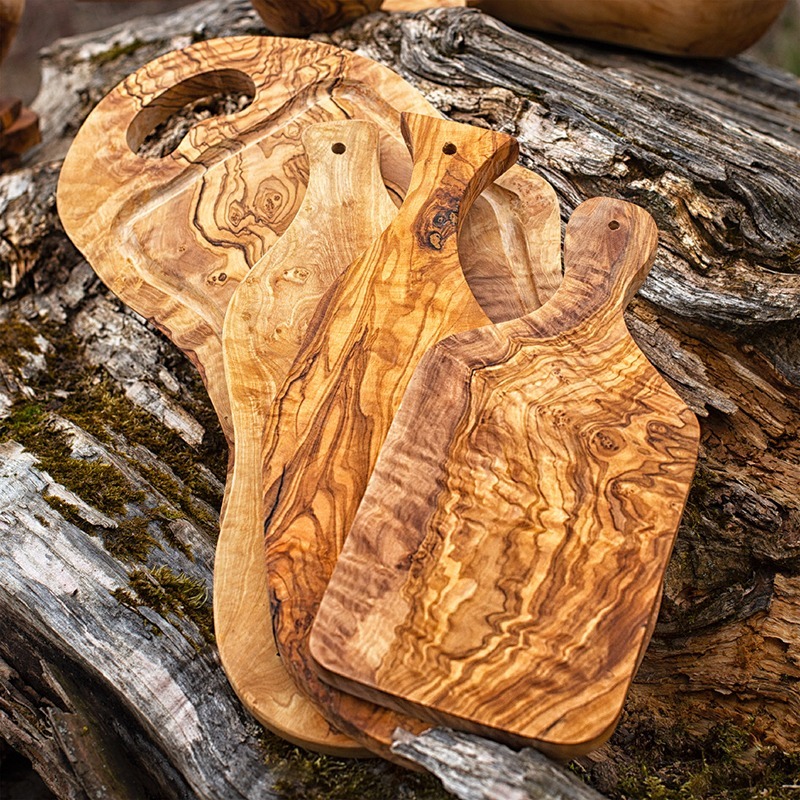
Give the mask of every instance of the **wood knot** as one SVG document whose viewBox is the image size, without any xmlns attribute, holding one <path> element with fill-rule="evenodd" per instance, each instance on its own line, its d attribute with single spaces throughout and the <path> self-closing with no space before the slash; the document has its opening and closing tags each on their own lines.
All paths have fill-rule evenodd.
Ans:
<svg viewBox="0 0 800 800">
<path fill-rule="evenodd" d="M 224 284 L 228 280 L 228 276 L 226 272 L 222 271 L 218 271 L 210 274 L 207 279 L 207 283 L 212 286 L 220 285 Z"/>
<path fill-rule="evenodd" d="M 619 452 L 624 449 L 626 445 L 624 437 L 617 431 L 609 428 L 605 428 L 595 432 L 591 439 L 592 446 L 598 455 L 605 457 L 610 457 L 615 455 Z"/>
<path fill-rule="evenodd" d="M 457 232 L 458 226 L 458 211 L 453 207 L 457 205 L 457 200 L 441 190 L 435 193 L 424 212 L 420 215 L 417 231 L 417 240 L 420 246 L 431 249 L 440 250 L 444 247 L 446 240 Z"/>
</svg>

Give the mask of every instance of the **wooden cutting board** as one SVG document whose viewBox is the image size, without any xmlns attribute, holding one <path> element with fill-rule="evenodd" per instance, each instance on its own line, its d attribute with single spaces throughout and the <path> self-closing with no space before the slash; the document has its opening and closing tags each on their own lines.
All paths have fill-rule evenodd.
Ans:
<svg viewBox="0 0 800 800">
<path fill-rule="evenodd" d="M 285 668 L 301 689 L 315 701 L 330 723 L 387 758 L 395 726 L 421 731 L 425 724 L 390 713 L 326 687 L 317 678 L 307 653 L 307 635 L 389 425 L 417 361 L 430 346 L 449 333 L 483 324 L 487 319 L 464 280 L 459 261 L 458 234 L 463 216 L 480 191 L 516 160 L 517 142 L 507 135 L 426 116 L 402 116 L 415 164 L 409 191 L 394 223 L 329 289 L 311 323 L 305 341 L 270 412 L 263 453 L 266 518 L 266 555 L 273 628 Z"/>
<path fill-rule="evenodd" d="M 223 348 L 236 445 L 234 461 L 226 489 L 226 508 L 217 545 L 214 588 L 215 633 L 225 673 L 245 706 L 264 725 L 288 740 L 314 750 L 343 755 L 353 755 L 356 744 L 331 730 L 330 726 L 295 687 L 278 658 L 270 621 L 264 556 L 261 445 L 270 406 L 290 368 L 320 297 L 339 274 L 377 239 L 398 213 L 380 177 L 378 126 L 368 121 L 340 121 L 315 124 L 301 135 L 309 163 L 309 183 L 304 199 L 291 225 L 266 256 L 259 261 L 240 284 L 229 303 L 223 330 Z"/>
<path fill-rule="evenodd" d="M 693 474 L 699 434 L 696 418 L 644 357 L 629 335 L 621 314 L 648 272 L 658 244 L 655 224 L 644 210 L 622 201 L 598 198 L 582 204 L 572 216 L 566 232 L 564 284 L 548 305 L 522 319 L 472 331 L 441 341 L 420 363 L 389 433 L 314 625 L 310 651 L 327 679 L 345 690 L 427 718 L 569 759 L 600 744 L 612 731 L 655 619 L 660 588 Z"/>
<path fill-rule="evenodd" d="M 351 118 L 372 120 L 381 127 L 381 164 L 385 185 L 400 199 L 409 182 L 411 163 L 399 131 L 399 111 L 437 114 L 418 92 L 386 67 L 338 48 L 314 42 L 273 37 L 233 37 L 198 43 L 155 60 L 128 77 L 98 104 L 79 131 L 63 165 L 58 190 L 58 209 L 66 231 L 105 283 L 128 305 L 159 327 L 198 367 L 228 439 L 232 443 L 232 427 L 222 359 L 221 334 L 225 310 L 238 283 L 286 230 L 302 200 L 309 172 L 301 141 L 301 131 L 314 122 Z M 517 166 L 476 204 L 465 226 L 475 232 L 463 262 L 468 281 L 492 319 L 514 317 L 541 304 L 561 281 L 554 246 L 559 225 L 555 192 L 538 176 Z M 188 103 L 216 92 L 248 92 L 254 100 L 240 112 L 198 122 L 171 153 L 159 159 L 140 158 L 135 151 L 155 128 Z"/>
</svg>

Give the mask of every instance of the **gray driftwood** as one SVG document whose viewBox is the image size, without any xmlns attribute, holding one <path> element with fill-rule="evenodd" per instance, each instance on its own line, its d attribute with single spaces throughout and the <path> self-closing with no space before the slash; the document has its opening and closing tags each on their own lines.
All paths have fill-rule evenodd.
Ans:
<svg viewBox="0 0 800 800">
<path fill-rule="evenodd" d="M 377 13 L 325 38 L 396 68 L 448 116 L 508 130 L 520 138 L 524 162 L 553 181 L 567 214 L 584 198 L 603 193 L 638 202 L 654 214 L 662 232 L 662 247 L 651 277 L 628 313 L 628 324 L 643 350 L 703 419 L 701 463 L 667 579 L 661 616 L 615 738 L 577 767 L 605 794 L 633 796 L 643 777 L 677 785 L 689 775 L 674 764 L 691 756 L 713 772 L 713 755 L 743 757 L 753 780 L 768 780 L 765 758 L 790 783 L 792 763 L 781 751 L 797 751 L 800 740 L 800 339 L 800 86 L 796 79 L 742 59 L 718 64 L 681 62 L 558 41 L 545 42 L 510 30 L 475 11 L 452 9 L 389 17 Z M 159 334 L 110 296 L 63 234 L 55 214 L 54 192 L 59 160 L 91 107 L 124 75 L 161 53 L 203 37 L 264 31 L 247 0 L 210 0 L 179 12 L 56 44 L 44 57 L 44 88 L 34 107 L 42 114 L 44 143 L 28 157 L 28 166 L 0 178 L 0 692 L 0 737 L 29 757 L 59 798 L 209 798 L 324 797 L 333 783 L 352 785 L 349 796 L 405 796 L 436 791 L 424 778 L 372 761 L 348 767 L 283 748 L 243 714 L 221 671 L 209 626 L 210 569 L 225 460 L 222 439 L 193 368 Z M 460 797 L 580 797 L 580 788 L 543 789 L 555 769 L 531 753 L 516 754 L 474 737 L 438 731 L 416 740 L 398 734 L 397 749 L 436 774 Z"/>
</svg>

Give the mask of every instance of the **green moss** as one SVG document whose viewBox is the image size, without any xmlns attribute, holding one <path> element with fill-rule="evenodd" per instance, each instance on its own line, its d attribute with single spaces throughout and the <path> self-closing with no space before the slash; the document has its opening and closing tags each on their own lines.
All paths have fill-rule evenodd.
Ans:
<svg viewBox="0 0 800 800">
<path fill-rule="evenodd" d="M 133 54 L 145 44 L 140 39 L 135 39 L 129 43 L 124 45 L 116 45 L 103 52 L 93 55 L 91 58 L 92 63 L 98 66 L 111 62 L 123 56 Z"/>
<path fill-rule="evenodd" d="M 218 535 L 218 518 L 194 500 L 187 486 L 182 486 L 171 476 L 157 467 L 137 463 L 138 470 L 156 490 L 160 492 L 172 505 L 182 510 L 186 516 L 193 519 L 215 540 Z"/>
<path fill-rule="evenodd" d="M 111 554 L 120 559 L 128 561 L 144 561 L 153 548 L 159 547 L 158 543 L 149 532 L 149 519 L 142 517 L 134 517 L 118 521 L 118 527 L 109 529 L 101 528 L 101 535 L 105 547 Z"/>
<path fill-rule="evenodd" d="M 112 595 L 121 603 L 131 608 L 145 606 L 166 618 L 170 613 L 181 619 L 188 618 L 194 622 L 206 642 L 214 644 L 213 615 L 206 587 L 202 582 L 181 572 L 176 573 L 166 566 L 159 566 L 149 570 L 135 568 L 129 575 L 129 590 L 121 588 L 113 591 Z"/>
<path fill-rule="evenodd" d="M 800 771 L 800 755 L 788 755 L 772 747 L 760 745 L 752 732 L 731 723 L 715 725 L 704 738 L 693 738 L 676 728 L 650 727 L 645 719 L 632 734 L 631 728 L 624 732 L 626 753 L 635 762 L 621 774 L 616 789 L 608 795 L 619 800 L 751 800 L 756 797 L 771 800 L 797 800 L 796 790 L 784 788 L 797 782 Z"/>
<path fill-rule="evenodd" d="M 53 479 L 80 497 L 89 504 L 106 514 L 121 514 L 125 512 L 126 504 L 142 500 L 144 494 L 135 490 L 121 471 L 111 464 L 76 458 L 71 455 L 71 449 L 68 436 L 48 419 L 42 405 L 24 401 L 12 407 L 9 417 L 0 422 L 0 441 L 15 440 L 36 456 L 42 469 L 50 474 Z"/>
<path fill-rule="evenodd" d="M 93 526 L 89 525 L 80 514 L 77 507 L 54 496 L 49 494 L 44 494 L 43 499 L 63 518 L 89 535 L 95 535 L 95 530 Z"/>
<path fill-rule="evenodd" d="M 73 387 L 71 394 L 59 410 L 60 414 L 109 444 L 111 439 L 109 426 L 113 425 L 113 430 L 123 435 L 131 444 L 144 446 L 171 468 L 193 493 L 212 505 L 220 505 L 221 497 L 215 488 L 211 487 L 197 466 L 199 455 L 174 431 L 164 425 L 149 413 L 136 406 L 122 393 L 111 384 L 107 377 L 103 376 L 91 382 L 84 382 Z"/>
<path fill-rule="evenodd" d="M 430 774 L 415 773 L 401 767 L 376 759 L 353 760 L 315 754 L 290 744 L 269 733 L 263 733 L 261 742 L 267 754 L 265 761 L 276 778 L 274 788 L 282 800 L 384 800 L 388 798 L 403 798 L 407 800 L 452 800 L 452 795 L 445 790 L 439 780 Z"/>
<path fill-rule="evenodd" d="M 66 520 L 89 535 L 100 537 L 106 550 L 115 557 L 127 561 L 144 561 L 152 549 L 159 546 L 149 531 L 150 517 L 135 517 L 116 520 L 117 528 L 92 525 L 81 516 L 77 507 L 54 496 L 45 493 L 42 498 Z"/>
<path fill-rule="evenodd" d="M 36 331 L 28 324 L 13 317 L 0 323 L 0 359 L 18 374 L 25 363 L 24 351 L 32 353 L 39 353 L 40 349 L 36 341 Z"/>
</svg>

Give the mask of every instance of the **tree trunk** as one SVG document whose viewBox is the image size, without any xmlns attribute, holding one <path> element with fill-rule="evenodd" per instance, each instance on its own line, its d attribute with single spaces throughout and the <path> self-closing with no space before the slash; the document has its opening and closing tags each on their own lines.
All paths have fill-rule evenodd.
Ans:
<svg viewBox="0 0 800 800">
<path fill-rule="evenodd" d="M 687 62 L 562 41 L 543 42 L 466 9 L 443 9 L 408 15 L 374 14 L 324 38 L 395 68 L 450 117 L 511 132 L 520 139 L 523 163 L 553 182 L 567 216 L 580 201 L 597 194 L 622 197 L 650 210 L 661 230 L 661 250 L 650 277 L 627 314 L 629 328 L 648 357 L 701 417 L 703 436 L 700 463 L 667 577 L 660 619 L 614 738 L 574 768 L 607 795 L 633 797 L 665 791 L 780 787 L 800 774 L 800 729 L 800 395 L 800 219 L 800 83 L 749 61 Z M 212 36 L 265 32 L 246 0 L 209 0 L 176 13 L 61 42 L 45 55 L 43 89 L 34 107 L 42 116 L 44 143 L 27 158 L 30 165 L 0 179 L 0 543 L 0 737 L 27 756 L 59 798 L 205 798 L 300 797 L 433 796 L 432 779 L 375 761 L 348 763 L 311 757 L 274 739 L 244 715 L 225 679 L 214 648 L 209 599 L 217 512 L 225 473 L 224 442 L 197 374 L 168 341 L 109 294 L 64 235 L 54 210 L 58 162 L 89 109 L 122 77 L 163 52 Z M 416 740 L 399 731 L 396 749 L 436 773 L 461 797 L 580 797 L 558 769 L 471 736 L 439 731 Z"/>
</svg>

